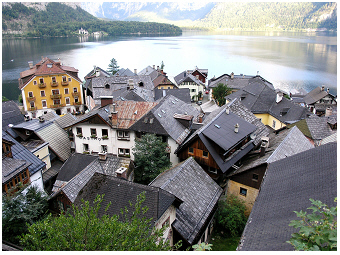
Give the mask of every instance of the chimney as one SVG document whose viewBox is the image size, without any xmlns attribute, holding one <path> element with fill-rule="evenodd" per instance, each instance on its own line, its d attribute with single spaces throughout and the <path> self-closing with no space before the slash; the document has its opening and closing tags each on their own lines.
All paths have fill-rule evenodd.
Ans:
<svg viewBox="0 0 340 255">
<path fill-rule="evenodd" d="M 255 76 L 259 76 L 259 71 L 257 71 L 257 75 Z"/>
<path fill-rule="evenodd" d="M 231 75 L 231 79 L 234 79 L 234 73 L 232 71 Z"/>
<path fill-rule="evenodd" d="M 107 157 L 107 153 L 105 152 L 100 152 L 102 153 L 98 153 L 99 159 L 99 160 L 104 161 L 106 161 Z"/>
<path fill-rule="evenodd" d="M 115 104 L 111 104 L 113 105 L 113 109 L 111 113 L 111 120 L 112 126 L 113 126 L 117 127 L 118 125 L 118 111 L 115 110 Z"/>
<path fill-rule="evenodd" d="M 239 129 L 239 125 L 240 124 L 236 123 L 234 131 L 236 133 L 238 133 Z"/>
<path fill-rule="evenodd" d="M 324 91 L 325 87 L 326 86 L 322 85 L 321 90 L 322 91 Z"/>
<path fill-rule="evenodd" d="M 277 103 L 281 102 L 283 97 L 283 93 L 280 91 L 278 91 L 276 97 L 276 103 Z"/>
<path fill-rule="evenodd" d="M 25 115 L 24 118 L 25 121 L 29 121 L 30 119 L 29 115 Z"/>
<path fill-rule="evenodd" d="M 115 172 L 117 174 L 117 178 L 122 178 L 127 179 L 127 168 L 123 167 L 118 168 Z"/>
<path fill-rule="evenodd" d="M 332 115 L 332 108 L 331 107 L 327 107 L 325 111 L 325 116 L 327 117 Z"/>
<path fill-rule="evenodd" d="M 137 74 L 137 69 L 134 69 L 134 73 Z"/>
<path fill-rule="evenodd" d="M 41 116 L 39 116 L 39 122 L 42 122 L 40 123 L 44 122 L 44 118 Z"/>
<path fill-rule="evenodd" d="M 128 84 L 128 88 L 131 90 L 135 89 L 134 88 L 134 84 L 133 79 L 129 79 Z"/>
<path fill-rule="evenodd" d="M 159 70 L 159 66 L 157 66 L 157 72 Z"/>
<path fill-rule="evenodd" d="M 34 65 L 33 66 L 33 61 L 29 61 L 28 64 L 29 64 L 29 68 L 32 69 L 33 69 Z"/>
<path fill-rule="evenodd" d="M 202 113 L 200 113 L 197 117 L 197 121 L 198 123 L 202 123 L 203 122 L 203 118 L 204 114 Z"/>
<path fill-rule="evenodd" d="M 262 140 L 260 151 L 260 157 L 264 156 L 265 154 L 266 147 L 267 149 L 269 145 L 269 138 L 267 137 L 263 137 L 261 138 Z"/>
<path fill-rule="evenodd" d="M 230 111 L 229 107 L 226 107 L 226 114 L 229 115 Z"/>
<path fill-rule="evenodd" d="M 155 65 L 153 65 L 153 69 L 155 69 Z"/>
</svg>

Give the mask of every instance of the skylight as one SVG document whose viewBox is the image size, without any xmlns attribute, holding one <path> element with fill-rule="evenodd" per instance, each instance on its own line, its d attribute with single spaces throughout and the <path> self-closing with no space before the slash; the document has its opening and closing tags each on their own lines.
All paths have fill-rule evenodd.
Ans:
<svg viewBox="0 0 340 255">
<path fill-rule="evenodd" d="M 221 128 L 219 125 L 215 124 L 214 126 L 219 129 Z"/>
</svg>

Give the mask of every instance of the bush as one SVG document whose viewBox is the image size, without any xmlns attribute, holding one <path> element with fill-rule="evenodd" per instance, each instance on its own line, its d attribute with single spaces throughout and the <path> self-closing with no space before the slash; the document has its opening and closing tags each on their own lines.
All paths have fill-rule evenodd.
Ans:
<svg viewBox="0 0 340 255">
<path fill-rule="evenodd" d="M 215 217 L 216 221 L 216 229 L 219 231 L 224 232 L 228 235 L 233 237 L 241 235 L 245 226 L 247 221 L 247 217 L 245 215 L 246 207 L 244 201 L 240 200 L 234 195 L 228 195 L 227 198 L 219 201 L 217 212 Z"/>
</svg>

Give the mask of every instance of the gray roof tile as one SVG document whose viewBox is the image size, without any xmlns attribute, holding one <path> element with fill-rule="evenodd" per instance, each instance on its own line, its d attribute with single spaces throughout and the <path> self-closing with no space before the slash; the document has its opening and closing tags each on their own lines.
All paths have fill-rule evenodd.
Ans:
<svg viewBox="0 0 340 255">
<path fill-rule="evenodd" d="M 10 180 L 16 175 L 21 172 L 32 164 L 24 160 L 17 159 L 6 157 L 2 159 L 2 182 L 3 184 Z"/>
</svg>

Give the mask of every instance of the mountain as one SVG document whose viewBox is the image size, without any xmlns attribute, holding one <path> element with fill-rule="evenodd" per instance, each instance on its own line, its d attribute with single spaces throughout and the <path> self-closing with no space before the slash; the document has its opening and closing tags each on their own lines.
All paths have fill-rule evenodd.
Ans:
<svg viewBox="0 0 340 255">
<path fill-rule="evenodd" d="M 209 3 L 200 1 L 191 3 L 185 2 L 97 2 L 91 3 L 85 2 L 81 3 L 81 7 L 96 17 L 120 20 L 149 21 L 167 23 L 185 27 L 225 30 L 231 29 L 236 30 L 292 30 L 324 28 L 337 30 L 337 2 L 239 2 L 213 2 Z"/>
</svg>

